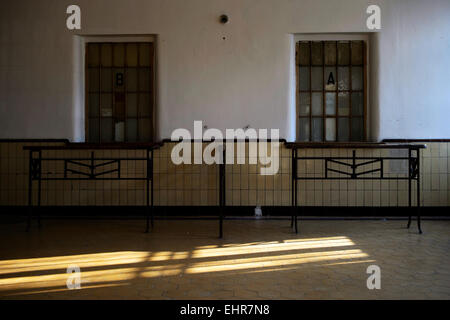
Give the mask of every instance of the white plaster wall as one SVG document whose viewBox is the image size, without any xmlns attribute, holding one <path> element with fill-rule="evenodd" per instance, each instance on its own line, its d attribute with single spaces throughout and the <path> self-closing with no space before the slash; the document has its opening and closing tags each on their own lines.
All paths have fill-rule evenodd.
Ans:
<svg viewBox="0 0 450 320">
<path fill-rule="evenodd" d="M 449 68 L 450 0 L 421 1 L 413 0 L 368 1 L 363 0 L 133 0 L 63 1 L 59 0 L 17 0 L 0 2 L 0 138 L 67 138 L 81 142 L 84 136 L 83 121 L 76 108 L 83 100 L 83 89 L 76 71 L 76 61 L 80 59 L 79 43 L 75 35 L 155 35 L 157 51 L 157 136 L 168 139 L 173 129 L 180 127 L 192 128 L 194 120 L 203 120 L 207 126 L 221 129 L 242 127 L 248 125 L 255 128 L 280 128 L 280 135 L 291 140 L 295 138 L 295 126 L 293 112 L 296 102 L 292 99 L 293 75 L 293 34 L 302 33 L 367 32 L 365 10 L 369 4 L 379 4 L 382 9 L 382 30 L 371 47 L 371 57 L 379 62 L 370 76 L 371 84 L 371 127 L 375 128 L 372 136 L 376 138 L 441 138 L 450 137 L 450 128 L 448 124 L 450 92 L 445 70 Z M 75 32 L 65 28 L 65 9 L 70 4 L 79 4 L 82 10 L 82 30 Z M 230 22 L 226 25 L 218 24 L 218 16 L 223 13 L 230 15 Z M 372 123 L 379 116 L 376 126 Z"/>
<path fill-rule="evenodd" d="M 379 138 L 450 138 L 450 83 L 449 79 L 450 67 L 450 0 L 433 0 L 429 1 L 415 0 L 396 0 L 386 2 L 383 12 L 383 31 L 377 35 L 378 40 L 379 104 Z"/>
</svg>

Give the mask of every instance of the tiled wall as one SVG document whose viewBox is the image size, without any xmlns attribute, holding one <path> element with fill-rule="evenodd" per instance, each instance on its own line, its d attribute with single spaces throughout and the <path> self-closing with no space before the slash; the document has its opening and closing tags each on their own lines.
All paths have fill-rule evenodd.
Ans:
<svg viewBox="0 0 450 320">
<path fill-rule="evenodd" d="M 170 159 L 171 150 L 175 143 L 167 143 L 155 153 L 154 179 L 155 205 L 218 205 L 218 168 L 214 165 L 174 165 Z M 350 180 L 302 181 L 298 182 L 298 193 L 299 205 L 316 206 L 402 206 L 408 205 L 407 181 L 369 180 Z M 273 176 L 263 176 L 259 174 L 260 165 L 249 165 L 247 156 L 244 165 L 226 165 L 226 205 L 237 206 L 288 206 L 291 202 L 291 151 L 281 144 L 280 153 L 280 166 L 278 174 Z M 145 181 L 42 181 L 42 205 L 145 205 Z M 28 167 L 28 153 L 22 150 L 24 145 L 55 145 L 60 143 L 23 142 L 0 142 L 0 205 L 27 205 Z M 428 148 L 421 153 L 422 202 L 424 206 L 450 206 L 450 147 L 448 142 L 428 142 Z M 338 149 L 308 149 L 299 151 L 299 155 L 310 156 L 351 156 L 352 150 Z M 299 161 L 299 173 L 308 176 L 313 176 L 323 172 L 323 163 L 315 160 Z M 140 161 L 122 162 L 122 172 L 128 176 L 145 176 L 146 170 L 144 162 Z M 145 157 L 144 151 L 116 151 L 105 150 L 95 152 L 95 156 Z M 385 163 L 386 175 L 394 175 L 405 176 L 407 166 L 399 160 Z M 44 151 L 43 157 L 60 157 L 65 156 L 90 157 L 90 151 Z M 401 151 L 397 150 L 357 150 L 357 155 L 374 156 L 402 156 Z M 63 167 L 55 162 L 43 166 L 42 174 L 53 173 L 62 173 Z M 415 182 L 413 182 L 413 205 L 415 202 Z M 363 169 L 369 170 L 377 166 L 370 164 Z M 33 195 L 36 202 L 36 190 Z"/>
</svg>

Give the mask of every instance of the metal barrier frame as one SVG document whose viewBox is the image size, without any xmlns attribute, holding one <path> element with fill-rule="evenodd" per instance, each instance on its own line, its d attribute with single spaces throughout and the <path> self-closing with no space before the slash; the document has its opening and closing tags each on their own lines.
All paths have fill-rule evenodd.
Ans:
<svg viewBox="0 0 450 320">
<path fill-rule="evenodd" d="M 292 209 L 293 213 L 291 217 L 291 227 L 294 227 L 296 233 L 298 233 L 298 215 L 297 182 L 300 180 L 354 180 L 358 179 L 371 180 L 408 180 L 408 206 L 412 208 L 412 181 L 415 180 L 417 187 L 417 202 L 416 200 L 418 232 L 422 234 L 420 215 L 420 150 L 426 148 L 426 145 L 416 144 L 361 143 L 286 143 L 286 147 L 292 149 L 291 192 Z M 298 176 L 298 160 L 320 160 L 324 161 L 324 175 L 317 177 Z M 320 149 L 324 148 L 333 149 L 352 149 L 352 157 L 342 157 L 328 156 L 314 157 L 298 156 L 298 149 Z M 356 156 L 356 149 L 408 149 L 408 157 L 364 157 Z M 384 176 L 384 160 L 408 160 L 408 173 L 406 177 L 398 177 Z M 358 172 L 357 169 L 366 165 L 378 163 L 380 168 Z M 351 170 L 345 171 L 330 168 L 329 163 L 334 163 Z M 363 176 L 370 173 L 379 173 L 378 177 L 369 177 Z M 330 177 L 328 172 L 333 172 L 342 175 L 337 177 Z M 412 215 L 409 216 L 407 228 L 410 227 Z"/>
<path fill-rule="evenodd" d="M 33 213 L 33 182 L 37 181 L 38 186 L 37 205 L 39 208 L 41 204 L 41 181 L 70 180 L 88 180 L 92 181 L 111 180 L 115 181 L 122 180 L 142 180 L 146 181 L 146 205 L 147 209 L 146 222 L 146 228 L 145 232 L 149 232 L 149 227 L 154 225 L 153 204 L 154 185 L 153 172 L 153 151 L 161 146 L 161 143 L 125 144 L 103 144 L 99 145 L 84 143 L 68 143 L 62 146 L 24 146 L 23 149 L 29 151 L 28 203 L 29 209 L 26 231 L 30 230 Z M 146 161 L 146 175 L 142 177 L 121 177 L 121 161 Z M 68 157 L 54 158 L 56 157 L 43 157 L 41 152 L 45 150 L 93 150 L 90 158 Z M 125 150 L 145 150 L 147 156 L 143 157 L 105 157 L 95 158 L 95 150 Z M 64 162 L 64 173 L 63 177 L 42 177 L 42 163 L 45 161 L 60 161 Z M 110 164 L 115 165 L 114 169 L 103 171 L 98 171 L 98 169 Z M 41 218 L 39 210 L 37 216 L 38 227 L 41 227 Z M 116 177 L 101 177 L 112 173 L 117 173 Z M 80 170 L 87 167 L 88 172 Z M 73 166 L 78 167 L 74 170 Z M 75 177 L 72 175 L 79 175 Z"/>
</svg>

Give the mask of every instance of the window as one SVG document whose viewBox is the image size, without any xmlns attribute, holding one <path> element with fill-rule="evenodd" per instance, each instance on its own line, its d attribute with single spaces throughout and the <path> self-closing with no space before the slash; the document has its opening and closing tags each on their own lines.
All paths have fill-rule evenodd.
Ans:
<svg viewBox="0 0 450 320">
<path fill-rule="evenodd" d="M 297 140 L 318 142 L 323 141 L 364 141 L 366 137 L 366 51 L 365 41 L 301 41 L 296 43 L 297 103 Z"/>
<path fill-rule="evenodd" d="M 153 43 L 145 42 L 129 42 L 125 43 L 87 43 L 86 51 L 86 137 L 88 142 L 96 143 L 109 142 L 151 142 L 153 137 L 153 81 L 154 77 L 153 58 Z"/>
</svg>

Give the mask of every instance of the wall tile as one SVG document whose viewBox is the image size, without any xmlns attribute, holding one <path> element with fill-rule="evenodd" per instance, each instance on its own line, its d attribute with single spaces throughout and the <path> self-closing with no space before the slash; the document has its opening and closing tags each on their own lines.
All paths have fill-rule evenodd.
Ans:
<svg viewBox="0 0 450 320">
<path fill-rule="evenodd" d="M 217 167 L 204 165 L 173 165 L 170 160 L 171 144 L 166 144 L 162 149 L 155 151 L 155 204 L 164 205 L 174 204 L 181 205 L 216 205 L 217 195 Z M 371 206 L 386 205 L 398 206 L 407 205 L 407 181 L 351 180 L 343 180 L 299 182 L 299 205 L 355 205 Z M 290 174 L 291 150 L 281 147 L 281 161 L 279 175 L 263 177 L 259 175 L 259 165 L 227 165 L 227 192 L 227 205 L 290 205 L 290 196 L 291 180 Z M 119 182 L 101 181 L 64 182 L 42 181 L 42 205 L 141 205 L 145 203 L 145 181 L 123 181 Z M 23 145 L 38 144 L 34 143 L 0 143 L 0 200 L 2 205 L 27 205 L 28 168 L 28 154 L 22 150 Z M 450 149 L 447 143 L 437 143 L 431 142 L 428 149 L 422 152 L 421 188 L 424 205 L 447 206 L 450 192 Z M 299 167 L 304 175 L 313 176 L 323 174 L 323 164 L 318 161 L 299 161 Z M 122 163 L 122 173 L 130 178 L 145 174 L 144 161 Z M 351 156 L 351 150 L 309 150 L 299 150 L 299 155 Z M 140 151 L 105 151 L 96 151 L 96 157 L 110 157 L 119 155 L 125 157 L 146 156 Z M 43 166 L 43 173 L 62 175 L 63 164 L 50 162 Z M 360 150 L 357 154 L 368 156 L 390 155 L 386 150 Z M 90 151 L 69 151 L 63 156 L 90 157 Z M 55 151 L 48 151 L 43 154 L 50 157 L 62 156 Z M 377 165 L 369 165 L 365 169 L 374 169 Z M 37 200 L 37 192 L 33 191 L 33 197 Z M 415 189 L 415 180 L 411 185 Z M 392 176 L 398 174 L 386 174 Z"/>
</svg>

